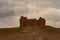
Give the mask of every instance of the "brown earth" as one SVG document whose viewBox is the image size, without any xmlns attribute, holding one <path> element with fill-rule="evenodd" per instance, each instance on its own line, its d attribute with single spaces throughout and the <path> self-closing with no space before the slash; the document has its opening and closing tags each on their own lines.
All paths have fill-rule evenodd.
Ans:
<svg viewBox="0 0 60 40">
<path fill-rule="evenodd" d="M 41 27 L 27 27 L 15 28 L 6 28 L 0 29 L 0 40 L 60 40 L 60 29 L 49 26 L 44 27 L 43 28 Z"/>
</svg>

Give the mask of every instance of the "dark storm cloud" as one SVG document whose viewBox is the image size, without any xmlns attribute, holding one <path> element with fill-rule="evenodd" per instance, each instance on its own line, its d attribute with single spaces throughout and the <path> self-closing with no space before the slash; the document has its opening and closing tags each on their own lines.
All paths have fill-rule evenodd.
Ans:
<svg viewBox="0 0 60 40">
<path fill-rule="evenodd" d="M 8 5 L 8 3 L 1 1 L 0 2 L 0 8 L 6 6 L 7 3 Z"/>
<path fill-rule="evenodd" d="M 14 12 L 11 8 L 12 5 L 9 6 L 8 2 L 3 0 L 0 0 L 0 18 L 6 17 L 13 16 Z"/>
<path fill-rule="evenodd" d="M 0 9 L 0 18 L 7 17 L 13 16 L 14 12 L 12 11 L 7 11 L 9 10 L 5 11 L 6 10 L 2 11 Z"/>
</svg>

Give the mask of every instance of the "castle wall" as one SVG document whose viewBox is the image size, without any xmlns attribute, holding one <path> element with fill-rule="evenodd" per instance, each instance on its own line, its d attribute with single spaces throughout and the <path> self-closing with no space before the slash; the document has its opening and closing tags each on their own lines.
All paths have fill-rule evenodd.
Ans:
<svg viewBox="0 0 60 40">
<path fill-rule="evenodd" d="M 40 26 L 44 27 L 45 25 L 45 19 L 41 17 L 40 17 L 38 21 L 38 26 Z"/>
<path fill-rule="evenodd" d="M 35 19 L 28 19 L 26 25 L 27 26 L 37 26 L 38 24 L 37 25 L 37 20 Z"/>
<path fill-rule="evenodd" d="M 46 22 L 44 18 L 40 17 L 38 20 L 34 19 L 27 19 L 27 17 L 25 17 L 21 16 L 20 20 L 20 24 L 21 28 L 23 25 L 23 27 L 30 26 L 36 27 L 34 26 L 40 26 L 44 27 L 45 26 L 45 22 Z"/>
<path fill-rule="evenodd" d="M 20 26 L 24 26 L 25 28 L 26 25 L 27 17 L 25 17 L 21 16 L 20 22 Z"/>
</svg>

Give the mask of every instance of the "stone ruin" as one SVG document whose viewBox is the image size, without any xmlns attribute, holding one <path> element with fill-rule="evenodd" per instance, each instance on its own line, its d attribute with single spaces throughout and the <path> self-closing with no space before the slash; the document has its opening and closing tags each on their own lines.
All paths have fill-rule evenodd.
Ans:
<svg viewBox="0 0 60 40">
<path fill-rule="evenodd" d="M 32 27 L 38 26 L 45 27 L 45 23 L 46 23 L 45 19 L 41 17 L 37 20 L 38 19 L 29 19 L 26 17 L 21 16 L 20 21 L 19 19 L 20 23 L 21 28 L 22 27 L 31 26 L 29 27 L 34 26 Z"/>
</svg>

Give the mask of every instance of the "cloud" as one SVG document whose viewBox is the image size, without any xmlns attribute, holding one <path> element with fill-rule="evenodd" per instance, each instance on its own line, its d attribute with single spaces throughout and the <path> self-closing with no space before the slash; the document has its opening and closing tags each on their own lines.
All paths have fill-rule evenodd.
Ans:
<svg viewBox="0 0 60 40">
<path fill-rule="evenodd" d="M 0 18 L 6 17 L 13 16 L 14 12 L 12 9 L 12 6 L 11 8 L 12 4 L 11 6 L 7 1 L 1 0 L 0 1 Z"/>
<path fill-rule="evenodd" d="M 2 0 L 3 1 L 0 0 L 0 20 L 1 18 L 0 22 L 0 26 L 3 27 L 10 27 L 14 26 L 12 27 L 19 26 L 19 17 L 23 15 L 23 16 L 27 16 L 29 18 L 37 18 L 37 20 L 40 16 L 46 18 L 47 22 L 48 25 L 59 26 L 60 26 L 59 24 L 60 22 L 60 18 L 59 20 L 60 16 L 60 8 L 59 10 L 60 7 L 59 6 L 60 2 L 59 4 L 60 1 L 58 0 L 59 1 L 55 0 L 4 0 L 6 1 Z"/>
<path fill-rule="evenodd" d="M 13 16 L 14 12 L 12 11 L 4 10 L 0 10 L 0 18 L 8 17 Z"/>
<path fill-rule="evenodd" d="M 60 27 L 59 22 L 60 24 L 60 10 L 52 8 L 48 9 L 50 10 L 46 10 L 48 11 L 47 14 L 44 15 L 44 17 L 45 17 L 47 21 L 47 25 L 51 25 L 56 27 L 59 28 Z"/>
<path fill-rule="evenodd" d="M 48 12 L 45 14 L 45 18 L 46 16 L 47 20 L 51 20 L 57 22 L 55 21 L 60 21 L 59 17 L 60 19 L 60 13 L 59 15 L 60 11 L 60 10 L 59 10 L 52 8 L 46 11 Z"/>
<path fill-rule="evenodd" d="M 18 21 L 19 17 L 17 15 L 17 19 L 16 16 L 10 16 L 12 17 L 0 18 L 0 28 L 6 28 L 17 27 L 19 26 L 19 19 Z"/>
<path fill-rule="evenodd" d="M 60 9 L 60 0 L 52 0 L 53 4 L 52 6 L 53 8 Z"/>
</svg>

